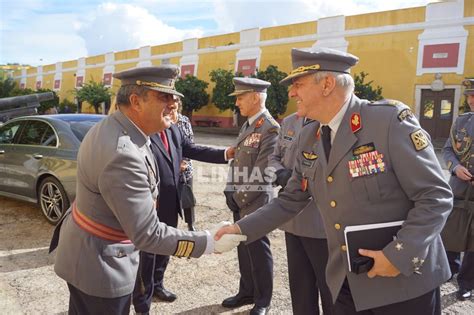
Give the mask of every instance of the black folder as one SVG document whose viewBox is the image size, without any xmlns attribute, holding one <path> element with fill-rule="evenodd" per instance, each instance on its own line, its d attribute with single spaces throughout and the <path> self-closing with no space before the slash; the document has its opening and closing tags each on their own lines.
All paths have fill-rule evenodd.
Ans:
<svg viewBox="0 0 474 315">
<path fill-rule="evenodd" d="M 373 267 L 373 259 L 371 258 L 359 255 L 358 250 L 360 249 L 377 250 L 381 250 L 388 244 L 394 240 L 404 221 L 395 221 L 391 222 L 379 223 L 372 224 L 348 226 L 345 227 L 344 232 L 349 270 L 357 274 L 367 272 Z"/>
</svg>

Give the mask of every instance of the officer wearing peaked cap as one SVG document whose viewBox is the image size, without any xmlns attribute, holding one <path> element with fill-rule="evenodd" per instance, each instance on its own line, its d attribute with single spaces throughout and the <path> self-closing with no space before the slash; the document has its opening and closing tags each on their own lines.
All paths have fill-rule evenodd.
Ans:
<svg viewBox="0 0 474 315">
<path fill-rule="evenodd" d="M 451 128 L 450 135 L 443 149 L 443 156 L 451 175 L 449 183 L 453 191 L 455 200 L 454 207 L 459 208 L 467 215 L 470 209 L 466 209 L 466 197 L 469 201 L 467 205 L 471 209 L 473 209 L 474 194 L 472 184 L 474 173 L 474 146 L 471 144 L 474 139 L 474 79 L 467 79 L 462 82 L 465 87 L 464 93 L 471 111 L 463 114 L 458 117 Z M 459 273 L 457 279 L 459 289 L 456 295 L 457 299 L 462 300 L 470 298 L 472 294 L 471 290 L 474 289 L 474 244 L 472 244 L 473 237 L 468 231 L 463 231 L 456 222 L 456 217 L 450 217 L 443 232 L 443 239 L 448 250 L 447 254 L 451 269 L 452 274 Z M 464 251 L 464 255 L 461 263 L 460 253 L 450 248 L 455 244 L 455 249 Z M 461 233 L 468 233 L 468 236 L 462 235 L 466 242 L 459 239 Z M 466 220 L 470 220 L 466 217 L 459 217 L 459 219 Z M 460 209 L 454 209 L 453 214 Z M 451 226 L 457 230 L 450 230 Z M 449 220 L 455 220 L 452 224 Z"/>
<path fill-rule="evenodd" d="M 234 78 L 235 91 L 229 95 L 236 95 L 236 104 L 242 115 L 248 117 L 247 121 L 242 127 L 235 144 L 236 150 L 234 159 L 230 165 L 229 174 L 225 194 L 228 207 L 233 213 L 235 221 L 253 212 L 273 198 L 273 190 L 271 184 L 273 178 L 268 175 L 268 157 L 272 153 L 278 138 L 279 126 L 265 108 L 266 92 L 271 83 L 253 78 Z M 238 253 L 240 277 L 239 291 L 236 295 L 224 300 L 222 305 L 229 308 L 236 307 L 246 304 L 255 304 L 250 313 L 254 315 L 266 313 L 271 302 L 273 283 L 273 261 L 270 246 L 270 241 L 266 235 L 261 235 L 256 241 L 248 245 L 238 245 Z"/>
<path fill-rule="evenodd" d="M 208 231 L 186 232 L 169 227 L 158 220 L 155 208 L 159 184 L 159 171 L 149 147 L 150 142 L 149 135 L 170 126 L 169 106 L 173 101 L 173 95 L 180 95 L 174 88 L 174 81 L 178 73 L 177 66 L 168 66 L 137 68 L 118 73 L 114 77 L 123 81 L 117 95 L 118 110 L 91 128 L 81 144 L 77 158 L 77 178 L 76 199 L 71 208 L 56 228 L 51 243 L 50 250 L 57 249 L 54 269 L 57 275 L 67 282 L 70 293 L 69 314 L 128 314 L 139 262 L 138 249 L 159 254 L 173 255 L 181 257 L 197 257 L 217 251 L 229 250 L 238 244 L 237 238 L 221 248 Z"/>
<path fill-rule="evenodd" d="M 299 115 L 320 121 L 321 129 L 315 124 L 302 130 L 298 142 L 298 155 L 294 171 L 283 193 L 267 205 L 242 219 L 232 226 L 221 228 L 216 235 L 217 240 L 224 233 L 241 233 L 248 236 L 250 242 L 285 222 L 304 208 L 311 197 L 316 201 L 322 215 L 327 236 L 329 256 L 325 277 L 332 294 L 335 314 L 441 314 L 439 286 L 451 276 L 440 235 L 441 230 L 452 207 L 452 194 L 428 137 L 408 107 L 400 102 L 392 101 L 369 102 L 354 96 L 354 81 L 348 73 L 351 67 L 357 63 L 358 58 L 350 54 L 330 49 L 292 49 L 293 72 L 281 82 L 292 85 L 288 94 L 296 100 Z M 344 227 L 404 220 L 404 222 L 395 239 L 380 250 L 359 249 L 359 254 L 374 259 L 374 264 L 368 273 L 357 274 L 349 270 L 344 232 Z"/>
</svg>

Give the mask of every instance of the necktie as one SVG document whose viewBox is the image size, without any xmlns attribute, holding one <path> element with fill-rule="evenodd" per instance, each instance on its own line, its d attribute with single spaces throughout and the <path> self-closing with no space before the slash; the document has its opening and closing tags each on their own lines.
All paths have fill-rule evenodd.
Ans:
<svg viewBox="0 0 474 315">
<path fill-rule="evenodd" d="M 166 134 L 164 130 L 160 132 L 160 137 L 162 141 L 166 151 L 167 151 L 168 155 L 170 153 L 168 140 Z"/>
<path fill-rule="evenodd" d="M 330 135 L 331 131 L 330 127 L 326 125 L 325 125 L 321 127 L 322 131 L 322 141 L 326 157 L 326 158 L 328 162 L 330 154 L 331 146 L 331 139 Z"/>
</svg>

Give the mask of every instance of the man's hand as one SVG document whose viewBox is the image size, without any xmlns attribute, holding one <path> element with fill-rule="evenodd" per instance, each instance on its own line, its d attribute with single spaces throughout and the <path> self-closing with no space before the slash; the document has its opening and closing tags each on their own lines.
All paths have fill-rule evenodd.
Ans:
<svg viewBox="0 0 474 315">
<path fill-rule="evenodd" d="M 182 160 L 180 164 L 180 172 L 184 172 L 188 166 L 188 162 L 184 160 Z"/>
<path fill-rule="evenodd" d="M 455 173 L 458 178 L 464 181 L 470 181 L 472 177 L 472 175 L 465 167 L 461 165 L 457 165 L 455 168 Z"/>
<path fill-rule="evenodd" d="M 218 231 L 214 234 L 214 238 L 217 242 L 223 235 L 230 234 L 241 234 L 241 231 L 238 225 L 236 224 L 231 224 L 229 225 L 224 225 L 218 229 Z"/>
<path fill-rule="evenodd" d="M 234 158 L 235 154 L 235 147 L 228 147 L 226 150 L 226 159 L 227 161 Z"/>
<path fill-rule="evenodd" d="M 226 227 L 232 226 L 231 222 L 226 221 L 222 221 L 211 229 L 209 231 L 214 240 L 214 253 L 223 253 L 229 251 L 238 246 L 241 242 L 246 240 L 247 236 L 241 234 L 239 229 L 237 229 L 237 233 L 232 233 L 224 235 L 221 234 L 217 239 L 216 234 Z"/>
<path fill-rule="evenodd" d="M 224 194 L 226 198 L 226 203 L 229 209 L 233 212 L 237 212 L 241 209 L 239 207 L 233 198 L 233 191 L 224 191 Z"/>
<path fill-rule="evenodd" d="M 359 249 L 359 254 L 363 256 L 369 257 L 374 259 L 374 265 L 371 270 L 367 274 L 369 278 L 374 278 L 375 276 L 390 277 L 394 277 L 399 276 L 400 272 L 386 257 L 382 251 L 375 251 L 363 249 Z M 216 236 L 219 235 L 220 229 L 216 234 Z"/>
</svg>

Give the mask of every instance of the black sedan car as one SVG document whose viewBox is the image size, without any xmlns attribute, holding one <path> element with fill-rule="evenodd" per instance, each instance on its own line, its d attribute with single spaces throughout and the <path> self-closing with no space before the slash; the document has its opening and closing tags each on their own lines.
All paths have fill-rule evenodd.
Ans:
<svg viewBox="0 0 474 315">
<path fill-rule="evenodd" d="M 77 164 L 76 160 L 79 147 L 85 135 L 92 126 L 104 118 L 104 115 L 77 114 L 61 114 L 57 115 L 29 116 L 12 119 L 0 127 L 0 195 L 37 203 L 48 221 L 53 224 L 57 223 L 62 217 L 75 197 L 76 177 Z"/>
</svg>

